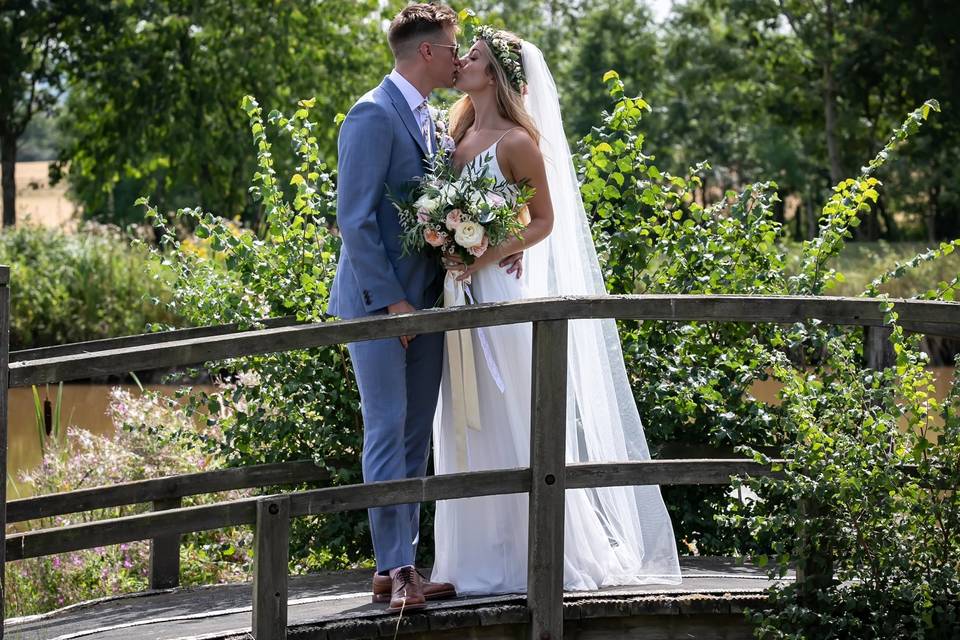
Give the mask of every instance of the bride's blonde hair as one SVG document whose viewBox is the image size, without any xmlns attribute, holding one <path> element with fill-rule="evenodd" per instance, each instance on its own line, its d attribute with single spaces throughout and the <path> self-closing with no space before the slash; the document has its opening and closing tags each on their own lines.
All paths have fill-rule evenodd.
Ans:
<svg viewBox="0 0 960 640">
<path fill-rule="evenodd" d="M 484 40 L 486 45 L 487 71 L 495 80 L 497 109 L 501 116 L 515 123 L 526 131 L 535 142 L 539 143 L 539 133 L 531 117 L 525 109 L 521 92 L 514 88 L 506 71 L 493 54 L 491 43 Z M 475 111 L 472 101 L 468 95 L 464 95 L 449 110 L 450 135 L 458 144 L 475 120 Z M 495 37 L 503 40 L 520 57 L 522 39 L 510 32 L 498 30 Z"/>
</svg>

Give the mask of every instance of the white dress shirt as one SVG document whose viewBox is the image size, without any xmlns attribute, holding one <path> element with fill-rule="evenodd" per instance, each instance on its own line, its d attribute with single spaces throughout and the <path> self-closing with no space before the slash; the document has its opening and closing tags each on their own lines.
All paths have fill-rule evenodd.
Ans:
<svg viewBox="0 0 960 640">
<path fill-rule="evenodd" d="M 425 107 L 421 108 L 427 101 L 427 97 L 421 95 L 418 89 L 414 86 L 394 68 L 391 72 L 388 77 L 400 90 L 409 107 L 414 115 L 428 148 L 430 147 L 430 120 L 429 109 Z"/>
</svg>

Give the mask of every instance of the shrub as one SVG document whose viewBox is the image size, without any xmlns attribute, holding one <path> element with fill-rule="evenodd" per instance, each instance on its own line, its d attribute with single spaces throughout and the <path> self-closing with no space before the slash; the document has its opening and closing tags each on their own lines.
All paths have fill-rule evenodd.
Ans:
<svg viewBox="0 0 960 640">
<path fill-rule="evenodd" d="M 745 481 L 755 498 L 744 502 L 731 498 L 726 489 L 672 489 L 665 492 L 678 536 L 702 552 L 754 556 L 779 576 L 800 563 L 822 568 L 835 562 L 836 578 L 819 584 L 786 582 L 771 589 L 769 609 L 751 615 L 761 638 L 878 637 L 953 638 L 960 614 L 960 500 L 952 489 L 960 485 L 959 390 L 956 384 L 943 406 L 933 398 L 932 376 L 918 336 L 906 337 L 889 305 L 884 302 L 897 365 L 879 373 L 863 366 L 862 331 L 809 321 L 789 326 L 744 326 L 725 323 L 623 323 L 623 340 L 634 387 L 652 441 L 738 445 L 769 464 L 759 449 L 770 446 L 788 460 L 784 478 Z M 595 233 L 613 293 L 822 294 L 845 279 L 834 267 L 860 217 L 877 200 L 880 183 L 875 175 L 892 152 L 938 107 L 932 100 L 911 114 L 859 176 L 839 183 L 823 209 L 818 237 L 804 243 L 791 265 L 780 241 L 783 229 L 773 218 L 774 184 L 758 183 L 706 209 L 692 197 L 702 165 L 681 178 L 659 171 L 643 152 L 639 121 L 646 104 L 641 98 L 627 98 L 615 73 L 606 77 L 616 105 L 582 145 L 583 196 L 595 220 Z M 893 289 L 897 281 L 954 253 L 960 240 L 924 252 L 869 281 L 864 293 L 874 296 Z M 785 385 L 779 407 L 766 407 L 749 397 L 749 384 L 770 374 Z M 917 298 L 953 301 L 960 281 L 955 271 Z"/>
<path fill-rule="evenodd" d="M 160 302 L 170 297 L 168 279 L 163 269 L 148 261 L 148 253 L 141 247 L 132 247 L 129 239 L 115 227 L 86 223 L 74 234 L 27 225 L 6 229 L 0 236 L 0 263 L 11 266 L 11 349 L 15 350 L 140 333 L 152 322 L 171 323 L 177 321 Z"/>
</svg>

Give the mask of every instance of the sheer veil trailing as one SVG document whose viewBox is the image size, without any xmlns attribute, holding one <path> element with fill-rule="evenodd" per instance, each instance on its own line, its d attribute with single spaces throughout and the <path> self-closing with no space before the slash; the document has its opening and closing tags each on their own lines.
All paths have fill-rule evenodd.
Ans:
<svg viewBox="0 0 960 640">
<path fill-rule="evenodd" d="M 607 295 L 563 126 L 556 86 L 540 49 L 525 40 L 522 45 L 522 62 L 528 85 L 526 107 L 539 130 L 555 219 L 553 230 L 547 239 L 528 250 L 524 270 L 530 298 L 570 295 Z M 569 325 L 568 393 L 566 451 L 568 462 L 640 461 L 650 459 L 644 431 L 627 377 L 615 320 L 574 320 Z M 675 583 L 680 581 L 678 556 L 671 522 L 657 485 L 575 490 L 586 492 L 618 557 L 621 575 L 606 576 L 606 584 L 654 583 Z"/>
</svg>

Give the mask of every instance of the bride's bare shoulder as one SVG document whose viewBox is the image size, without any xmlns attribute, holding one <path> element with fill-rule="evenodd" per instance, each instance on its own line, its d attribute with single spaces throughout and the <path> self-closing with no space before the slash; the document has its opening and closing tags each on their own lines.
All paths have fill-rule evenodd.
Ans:
<svg viewBox="0 0 960 640">
<path fill-rule="evenodd" d="M 498 159 L 504 158 L 507 166 L 503 167 L 505 175 L 513 179 L 528 178 L 542 171 L 543 157 L 538 144 L 525 129 L 518 127 L 509 131 L 503 138 L 498 146 Z"/>
<path fill-rule="evenodd" d="M 508 131 L 502 138 L 500 143 L 504 148 L 505 151 L 509 151 L 512 155 L 517 154 L 539 156 L 541 152 L 537 143 L 525 129 L 518 126 Z"/>
</svg>

